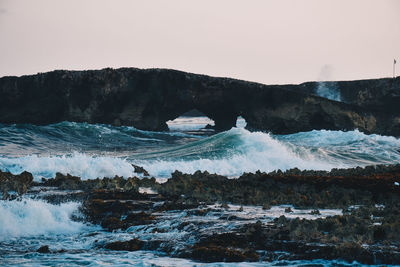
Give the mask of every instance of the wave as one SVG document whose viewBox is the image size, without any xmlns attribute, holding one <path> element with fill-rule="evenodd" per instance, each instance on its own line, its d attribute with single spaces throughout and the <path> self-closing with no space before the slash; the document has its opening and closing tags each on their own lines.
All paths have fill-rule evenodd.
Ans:
<svg viewBox="0 0 400 267">
<path fill-rule="evenodd" d="M 0 170 L 19 173 L 25 170 L 31 172 L 37 181 L 42 177 L 49 178 L 54 177 L 56 172 L 68 173 L 87 179 L 94 179 L 98 177 L 112 177 L 116 175 L 127 177 L 136 175 L 131 164 L 142 165 L 152 176 L 168 178 L 173 171 L 177 170 L 187 173 L 192 173 L 198 170 L 230 176 L 239 176 L 244 172 L 254 172 L 258 170 L 267 172 L 279 169 L 284 170 L 292 168 L 322 170 L 380 164 L 392 164 L 400 162 L 400 140 L 394 137 L 375 135 L 367 135 L 356 130 L 346 132 L 338 131 L 318 130 L 287 135 L 274 135 L 262 132 L 250 132 L 242 128 L 236 128 L 207 137 L 191 137 L 183 133 L 161 133 L 143 132 L 144 137 L 135 133 L 141 132 L 130 128 L 95 125 L 76 124 L 79 129 L 70 129 L 65 131 L 80 131 L 87 126 L 93 131 L 98 131 L 91 137 L 100 133 L 115 138 L 97 143 L 99 153 L 63 151 L 61 155 L 48 155 L 44 153 L 36 155 L 11 156 L 7 155 L 0 156 Z M 139 153 L 137 146 L 120 141 L 120 134 L 125 131 L 134 131 L 135 135 L 129 138 L 145 138 Z M 101 152 L 111 146 L 121 145 L 123 152 L 102 155 Z M 74 127 L 74 123 L 62 123 L 50 127 Z M 71 141 L 77 147 L 80 141 Z"/>
<path fill-rule="evenodd" d="M 274 136 L 270 134 L 259 132 L 250 132 L 244 129 L 234 128 L 229 131 L 187 145 L 157 153 L 151 153 L 150 155 L 159 159 L 140 161 L 136 162 L 149 170 L 151 174 L 158 176 L 167 176 L 176 169 L 189 174 L 199 170 L 231 176 L 237 176 L 245 172 L 253 172 L 258 170 L 267 172 L 279 169 L 284 170 L 292 168 L 322 170 L 329 170 L 333 168 L 344 168 L 380 164 L 392 164 L 400 162 L 400 140 L 393 137 L 363 134 L 357 130 L 348 132 L 336 131 L 314 131 L 288 135 Z"/>
<path fill-rule="evenodd" d="M 0 201 L 0 240 L 7 240 L 20 237 L 28 237 L 42 235 L 60 234 L 75 233 L 80 231 L 86 227 L 83 223 L 72 221 L 71 216 L 77 211 L 80 204 L 74 202 L 64 203 L 60 205 L 53 205 L 40 200 L 27 199 L 23 199 L 19 201 Z"/>
<path fill-rule="evenodd" d="M 153 159 L 138 161 L 136 163 L 142 165 L 153 175 L 161 177 L 168 177 L 175 169 L 187 173 L 193 173 L 198 170 L 230 176 L 238 176 L 245 172 L 254 172 L 258 170 L 267 172 L 279 169 L 284 170 L 296 167 L 300 169 L 308 169 L 329 170 L 335 167 L 347 167 L 348 165 L 342 162 L 329 162 L 319 157 L 309 149 L 305 147 L 295 147 L 290 144 L 282 142 L 272 135 L 260 132 L 250 132 L 244 129 L 234 128 L 226 132 L 218 134 L 204 140 L 197 141 L 191 144 L 168 150 L 157 153 L 151 153 L 150 155 L 159 159 Z M 175 160 L 168 160 L 173 157 Z"/>
<path fill-rule="evenodd" d="M 44 126 L 40 126 L 28 124 L 11 124 L 13 125 L 0 124 L 0 154 L 17 156 L 37 154 L 44 155 L 59 155 L 76 152 L 100 154 L 121 155 L 128 155 L 134 153 L 139 153 L 151 147 L 169 144 L 176 144 L 201 138 L 197 135 L 193 135 L 180 132 L 154 132 L 139 130 L 133 127 L 125 126 L 116 127 L 111 125 L 68 122 L 62 122 Z"/>
<path fill-rule="evenodd" d="M 55 156 L 50 156 L 42 157 L 37 155 L 33 155 L 20 157 L 0 157 L 0 170 L 7 171 L 17 175 L 23 171 L 27 171 L 33 174 L 35 180 L 39 181 L 42 177 L 47 178 L 53 178 L 57 172 L 66 173 L 86 179 L 93 179 L 107 177 L 113 177 L 117 175 L 126 177 L 130 177 L 134 176 L 134 169 L 130 163 L 124 159 L 113 157 L 87 155 L 82 153 L 74 153 L 69 155 Z"/>
</svg>

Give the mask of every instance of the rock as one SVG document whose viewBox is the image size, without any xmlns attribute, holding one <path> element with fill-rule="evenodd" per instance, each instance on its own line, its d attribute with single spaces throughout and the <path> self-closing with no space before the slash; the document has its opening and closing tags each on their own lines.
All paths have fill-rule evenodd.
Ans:
<svg viewBox="0 0 400 267">
<path fill-rule="evenodd" d="M 285 213 L 292 213 L 293 211 L 290 207 L 286 207 L 288 208 L 285 208 Z"/>
<path fill-rule="evenodd" d="M 255 261 L 259 261 L 259 256 L 253 251 L 249 251 L 217 246 L 197 246 L 195 245 L 192 251 L 191 258 L 205 262 L 230 262 Z"/>
<path fill-rule="evenodd" d="M 0 171 L 0 191 L 1 191 L 3 195 L 3 199 L 7 199 L 10 197 L 9 192 L 11 190 L 16 191 L 19 196 L 25 194 L 32 185 L 33 183 L 33 177 L 31 173 L 25 171 L 18 175 L 14 175 L 9 172 L 4 172 Z"/>
<path fill-rule="evenodd" d="M 131 164 L 134 168 L 134 172 L 136 173 L 143 174 L 145 176 L 150 176 L 150 175 L 143 167 L 132 164 Z"/>
<path fill-rule="evenodd" d="M 41 246 L 37 251 L 39 253 L 50 253 L 49 246 L 47 245 L 43 245 L 45 246 Z"/>
<path fill-rule="evenodd" d="M 109 232 L 118 229 L 125 230 L 132 226 L 140 225 L 140 229 L 148 234 L 178 231 L 186 238 L 186 232 L 193 243 L 181 239 L 175 240 L 170 238 L 158 240 L 157 234 L 148 240 L 144 241 L 138 239 L 112 242 L 101 246 L 107 249 L 131 251 L 140 250 L 154 250 L 175 257 L 181 257 L 206 262 L 225 262 L 258 261 L 331 259 L 341 259 L 351 263 L 355 260 L 363 264 L 400 264 L 400 256 L 398 248 L 400 237 L 400 193 L 394 182 L 400 175 L 400 165 L 383 166 L 379 165 L 362 168 L 334 169 L 330 172 L 322 171 L 303 171 L 296 169 L 285 171 L 246 173 L 237 179 L 229 179 L 223 176 L 198 171 L 193 174 L 173 173 L 171 178 L 165 183 L 159 184 L 153 179 L 124 178 L 119 177 L 98 179 L 85 181 L 66 175 L 59 175 L 42 183 L 56 184 L 61 187 L 73 187 L 80 183 L 84 192 L 84 201 L 81 209 L 88 221 L 100 225 Z M 282 216 L 266 223 L 260 221 L 246 224 L 246 208 L 237 210 L 245 213 L 232 214 L 233 209 L 226 210 L 229 206 L 215 203 L 229 203 L 241 205 L 262 205 L 266 209 L 269 205 L 288 204 L 311 209 L 310 214 L 317 215 L 321 214 L 320 208 L 340 208 L 344 210 L 343 215 L 326 217 L 319 216 L 313 220 L 296 218 L 292 219 Z M 141 186 L 152 187 L 161 194 L 142 194 L 133 188 Z M 230 220 L 230 228 L 214 228 L 222 220 Z M 175 221 L 177 217 L 170 214 L 184 214 L 184 218 L 179 215 L 180 221 Z M 210 220 L 207 215 L 218 216 L 219 220 Z M 361 205 L 356 208 L 349 208 L 349 205 Z M 160 225 L 160 220 L 170 220 Z M 287 208 L 285 212 L 292 212 L 291 208 Z M 206 204 L 217 205 L 210 208 Z M 194 216 L 206 216 L 201 218 Z"/>
<path fill-rule="evenodd" d="M 145 242 L 136 238 L 128 241 L 118 241 L 109 243 L 105 245 L 105 247 L 106 249 L 123 251 L 134 251 L 141 250 Z"/>
<path fill-rule="evenodd" d="M 111 231 L 123 228 L 124 224 L 123 223 L 119 218 L 111 216 L 108 217 L 101 221 L 101 226 L 109 231 Z"/>
<path fill-rule="evenodd" d="M 267 85 L 239 80 L 206 76 L 165 69 L 142 69 L 130 68 L 112 69 L 108 68 L 103 70 L 75 71 L 61 70 L 18 77 L 0 77 L 0 123 L 19 123 L 48 124 L 63 121 L 70 121 L 134 126 L 139 129 L 158 131 L 169 130 L 166 121 L 175 119 L 189 110 L 196 109 L 215 121 L 214 129 L 218 131 L 227 130 L 236 125 L 237 116 L 241 116 L 247 121 L 247 128 L 267 131 L 278 134 L 285 134 L 316 129 L 347 130 L 358 129 L 363 132 L 400 136 L 400 113 L 398 109 L 399 104 L 400 78 L 392 79 L 380 79 L 345 82 L 335 82 L 345 97 L 347 103 L 342 103 L 315 96 L 314 91 L 318 83 L 308 83 L 297 85 Z"/>
<path fill-rule="evenodd" d="M 266 203 L 262 205 L 262 209 L 264 210 L 268 210 L 272 208 L 271 207 L 269 204 Z"/>
<path fill-rule="evenodd" d="M 138 213 L 131 213 L 123 220 L 123 224 L 124 222 L 126 228 L 135 225 L 140 225 L 151 224 L 156 218 L 156 217 L 148 213 L 142 211 Z"/>
<path fill-rule="evenodd" d="M 64 175 L 64 174 L 57 172 L 55 178 L 53 179 L 43 180 L 43 184 L 46 186 L 53 186 L 63 190 L 77 190 L 82 188 L 82 182 L 80 177 L 74 176 L 73 176 L 69 174 Z"/>
<path fill-rule="evenodd" d="M 223 205 L 222 203 L 220 207 L 227 210 L 230 208 L 228 204 L 227 203 L 223 203 Z"/>
<path fill-rule="evenodd" d="M 315 209 L 311 211 L 310 214 L 313 215 L 321 215 L 320 211 L 317 209 Z"/>
</svg>

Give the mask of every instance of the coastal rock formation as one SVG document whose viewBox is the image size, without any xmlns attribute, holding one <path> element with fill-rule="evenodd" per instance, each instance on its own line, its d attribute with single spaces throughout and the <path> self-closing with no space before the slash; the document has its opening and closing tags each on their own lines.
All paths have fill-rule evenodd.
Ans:
<svg viewBox="0 0 400 267">
<path fill-rule="evenodd" d="M 33 182 L 33 177 L 31 173 L 25 171 L 18 175 L 14 175 L 9 172 L 4 172 L 0 171 L 0 191 L 2 194 L 2 198 L 5 199 L 11 198 L 10 197 L 9 191 L 14 191 L 19 195 L 26 193 L 31 186 Z"/>
<path fill-rule="evenodd" d="M 174 257 L 186 258 L 202 262 L 269 262 L 317 259 L 355 261 L 365 264 L 400 264 L 400 190 L 399 186 L 400 165 L 378 165 L 363 168 L 337 169 L 330 171 L 303 171 L 296 169 L 266 173 L 247 173 L 234 180 L 223 176 L 199 171 L 193 174 L 174 173 L 167 182 L 159 183 L 153 178 L 134 178 L 123 179 L 119 177 L 90 180 L 83 180 L 78 177 L 57 173 L 55 178 L 36 182 L 28 195 L 54 203 L 81 201 L 80 213 L 71 216 L 72 220 L 100 225 L 103 229 L 95 229 L 83 238 L 92 237 L 94 249 L 101 251 L 107 250 L 124 251 L 154 251 Z M 50 250 L 48 246 L 43 246 L 36 252 L 45 253 L 64 253 L 69 251 L 59 250 Z M 143 193 L 142 187 L 152 188 L 152 193 Z M 116 239 L 110 237 L 110 232 L 115 232 Z"/>
<path fill-rule="evenodd" d="M 226 78 L 218 78 L 164 69 L 150 69 L 123 68 L 86 71 L 56 71 L 29 76 L 0 78 L 0 123 L 23 123 L 46 124 L 64 121 L 70 121 L 134 126 L 139 129 L 159 131 L 168 129 L 166 121 L 175 119 L 185 112 L 196 109 L 215 121 L 215 130 L 226 130 L 235 126 L 237 117 L 241 116 L 246 120 L 248 129 L 264 130 L 279 134 L 291 133 L 316 129 L 349 130 L 357 128 L 364 132 L 400 136 L 400 113 L 397 108 L 399 104 L 400 79 L 385 79 L 364 81 L 338 82 L 346 104 L 313 95 L 317 83 L 309 83 L 298 85 L 268 85 Z"/>
<path fill-rule="evenodd" d="M 300 91 L 307 94 L 321 94 L 321 88 L 326 91 L 331 91 L 331 93 L 340 96 L 340 101 L 351 104 L 353 104 L 372 110 L 384 112 L 391 114 L 400 115 L 400 76 L 395 79 L 390 78 L 382 79 L 374 79 L 350 81 L 311 82 L 301 84 L 292 89 L 293 90 Z"/>
</svg>

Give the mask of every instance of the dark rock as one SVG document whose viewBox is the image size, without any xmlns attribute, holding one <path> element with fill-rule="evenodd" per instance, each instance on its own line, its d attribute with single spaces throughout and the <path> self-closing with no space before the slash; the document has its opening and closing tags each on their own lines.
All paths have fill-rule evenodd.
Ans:
<svg viewBox="0 0 400 267">
<path fill-rule="evenodd" d="M 123 223 L 119 218 L 110 216 L 101 221 L 101 226 L 109 231 L 111 231 L 123 228 L 124 224 Z"/>
<path fill-rule="evenodd" d="M 224 247 L 216 246 L 194 246 L 192 251 L 191 258 L 205 262 L 231 262 L 254 261 L 259 261 L 259 256 L 253 251 L 242 250 Z"/>
<path fill-rule="evenodd" d="M 271 207 L 270 205 L 265 203 L 265 204 L 262 205 L 262 209 L 264 210 L 268 210 L 272 208 Z"/>
<path fill-rule="evenodd" d="M 4 172 L 0 171 L 0 191 L 1 191 L 3 195 L 3 199 L 8 199 L 9 197 L 9 191 L 11 190 L 16 191 L 18 195 L 22 195 L 26 193 L 33 183 L 33 177 L 31 173 L 25 171 L 18 175 L 14 175 L 9 172 Z"/>
<path fill-rule="evenodd" d="M 290 207 L 286 207 L 288 208 L 285 208 L 285 212 L 288 213 L 292 213 L 293 212 L 291 208 Z"/>
<path fill-rule="evenodd" d="M 320 215 L 321 214 L 319 210 L 317 209 L 313 210 L 309 213 L 312 215 Z"/>
<path fill-rule="evenodd" d="M 144 244 L 144 241 L 140 240 L 135 238 L 128 241 L 118 241 L 106 244 L 105 247 L 106 249 L 124 251 L 134 251 L 141 250 Z"/>
<path fill-rule="evenodd" d="M 158 192 L 168 199 L 176 199 L 168 209 L 178 208 L 183 209 L 190 208 L 186 206 L 181 206 L 180 203 L 186 203 L 195 201 L 209 203 L 219 202 L 224 203 L 258 205 L 263 205 L 267 202 L 271 205 L 286 204 L 290 203 L 296 207 L 309 208 L 342 208 L 356 204 L 365 204 L 370 205 L 377 202 L 381 204 L 390 203 L 394 201 L 400 201 L 400 190 L 393 184 L 400 175 L 400 165 L 383 166 L 379 165 L 373 167 L 346 169 L 335 169 L 330 172 L 322 171 L 302 171 L 294 169 L 283 172 L 261 173 L 246 173 L 237 179 L 229 179 L 223 176 L 198 171 L 191 175 L 175 171 L 166 183 L 155 185 Z"/>
<path fill-rule="evenodd" d="M 134 168 L 134 172 L 136 173 L 143 174 L 145 176 L 150 176 L 149 174 L 143 167 L 132 164 L 131 164 Z"/>
<path fill-rule="evenodd" d="M 85 71 L 69 71 L 61 70 L 29 76 L 0 78 L 0 123 L 22 123 L 45 124 L 66 121 L 128 125 L 145 130 L 168 130 L 166 121 L 175 119 L 186 112 L 196 109 L 215 121 L 215 130 L 227 130 L 234 126 L 239 115 L 246 120 L 248 128 L 283 134 L 316 129 L 347 130 L 358 129 L 364 132 L 400 136 L 399 98 L 400 78 L 345 82 L 335 82 L 342 91 L 347 103 L 341 103 L 312 95 L 307 88 L 315 89 L 319 83 L 309 83 L 297 85 L 267 85 L 226 78 L 218 78 L 164 69 L 144 69 L 128 68 Z"/>
<path fill-rule="evenodd" d="M 393 184 L 400 176 L 400 165 L 383 166 L 379 165 L 371 167 L 346 169 L 335 169 L 330 172 L 322 171 L 303 171 L 296 169 L 266 173 L 247 173 L 236 179 L 229 179 L 223 176 L 198 171 L 193 174 L 173 173 L 171 178 L 165 183 L 159 184 L 153 179 L 124 178 L 118 177 L 84 181 L 67 175 L 57 175 L 55 179 L 42 182 L 64 187 L 72 187 L 80 183 L 86 196 L 81 209 L 89 222 L 99 224 L 108 231 L 128 228 L 139 224 L 148 233 L 160 233 L 174 231 L 188 232 L 195 242 L 188 244 L 181 240 L 163 240 L 153 239 L 146 241 L 136 239 L 108 243 L 104 247 L 108 249 L 132 251 L 139 250 L 155 250 L 176 257 L 182 257 L 205 262 L 275 261 L 282 260 L 342 259 L 351 263 L 355 260 L 364 264 L 400 264 L 400 252 L 398 248 L 400 244 L 400 190 Z M 343 208 L 344 215 L 309 220 L 296 218 L 292 219 L 282 216 L 265 225 L 261 221 L 245 224 L 241 213 L 233 214 L 225 210 L 230 206 L 220 204 L 213 209 L 205 205 L 217 203 L 263 205 L 269 209 L 269 205 L 290 204 L 296 207 L 306 207 L 312 209 L 311 214 L 317 215 L 321 213 L 319 208 Z M 192 218 L 192 216 L 203 216 L 209 213 L 221 220 L 230 220 L 236 227 L 229 227 L 229 232 L 220 232 L 214 221 L 207 218 Z M 185 217 L 176 223 L 170 223 L 166 229 L 156 223 L 160 220 L 169 220 L 167 212 L 174 214 L 175 210 L 184 211 Z M 145 185 L 158 191 L 161 195 L 151 194 L 140 194 L 135 188 Z M 132 187 L 124 189 L 128 180 Z M 349 205 L 361 205 L 350 209 Z M 207 229 L 218 229 L 214 233 Z"/>
<path fill-rule="evenodd" d="M 37 251 L 39 253 L 50 253 L 49 246 L 47 245 L 43 245 L 45 246 L 41 246 Z"/>
<path fill-rule="evenodd" d="M 123 224 L 124 222 L 126 228 L 135 225 L 144 225 L 153 223 L 156 218 L 156 217 L 150 214 L 149 214 L 142 211 L 138 213 L 132 213 L 128 214 L 126 218 L 123 220 Z"/>
</svg>

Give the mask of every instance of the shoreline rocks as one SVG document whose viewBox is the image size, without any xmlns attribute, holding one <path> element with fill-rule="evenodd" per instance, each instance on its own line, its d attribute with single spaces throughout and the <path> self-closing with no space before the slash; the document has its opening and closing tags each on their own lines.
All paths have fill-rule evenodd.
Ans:
<svg viewBox="0 0 400 267">
<path fill-rule="evenodd" d="M 33 183 L 33 177 L 31 173 L 25 171 L 18 175 L 14 175 L 9 172 L 4 172 L 0 170 L 0 190 L 2 193 L 2 198 L 3 200 L 12 198 L 11 197 L 8 191 L 14 191 L 20 196 L 26 193 Z"/>
<path fill-rule="evenodd" d="M 144 250 L 155 250 L 170 256 L 190 259 L 202 262 L 251 262 L 285 260 L 340 259 L 350 262 L 355 260 L 364 264 L 400 264 L 400 189 L 396 184 L 400 177 L 400 165 L 370 166 L 364 168 L 334 169 L 330 172 L 318 171 L 302 171 L 295 169 L 265 173 L 246 173 L 236 179 L 198 171 L 191 175 L 175 171 L 167 182 L 159 183 L 153 178 L 125 178 L 120 177 L 86 180 L 74 176 L 57 173 L 55 178 L 32 183 L 32 175 L 25 172 L 19 175 L 1 172 L 0 176 L 7 188 L 16 187 L 21 194 L 34 185 L 38 188 L 52 188 L 65 194 L 46 195 L 42 198 L 56 204 L 77 199 L 82 202 L 80 210 L 84 217 L 84 221 L 102 226 L 104 231 L 127 232 L 134 235 L 129 240 L 108 242 L 104 240 L 96 245 L 97 249 L 129 251 Z M 258 206 L 260 214 L 267 214 L 283 203 L 293 205 L 282 207 L 282 216 L 270 220 L 252 221 L 244 215 L 251 206 Z M 323 216 L 326 208 L 342 209 L 342 215 Z M 171 230 L 182 235 L 181 239 L 161 238 Z M 307 208 L 306 219 L 295 218 L 299 208 Z M 142 187 L 151 188 L 155 193 L 139 193 Z M 146 233 L 147 239 L 135 234 L 137 228 Z M 44 247 L 37 252 L 48 253 Z"/>
</svg>

